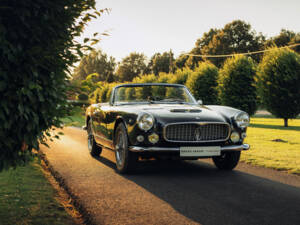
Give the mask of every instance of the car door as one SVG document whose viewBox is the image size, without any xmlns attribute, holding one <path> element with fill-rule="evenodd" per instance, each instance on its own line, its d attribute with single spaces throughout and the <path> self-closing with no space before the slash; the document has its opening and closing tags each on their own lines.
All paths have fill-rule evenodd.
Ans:
<svg viewBox="0 0 300 225">
<path fill-rule="evenodd" d="M 107 105 L 103 104 L 98 104 L 95 108 L 92 115 L 94 128 L 94 135 L 97 143 L 98 143 L 104 146 L 107 146 L 107 134 L 106 119 L 106 115 Z"/>
</svg>

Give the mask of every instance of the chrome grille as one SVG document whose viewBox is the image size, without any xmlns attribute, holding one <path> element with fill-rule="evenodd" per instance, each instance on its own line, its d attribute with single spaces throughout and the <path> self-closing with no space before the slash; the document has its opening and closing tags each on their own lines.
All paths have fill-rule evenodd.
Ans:
<svg viewBox="0 0 300 225">
<path fill-rule="evenodd" d="M 224 141 L 228 139 L 230 132 L 230 128 L 228 124 L 224 123 L 179 123 L 175 124 L 170 124 L 165 126 L 164 131 L 164 137 L 167 141 L 176 142 L 205 142 Z"/>
</svg>

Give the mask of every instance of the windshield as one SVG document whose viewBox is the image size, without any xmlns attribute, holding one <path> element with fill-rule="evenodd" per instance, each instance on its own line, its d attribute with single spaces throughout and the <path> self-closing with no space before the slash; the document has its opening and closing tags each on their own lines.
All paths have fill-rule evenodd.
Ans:
<svg viewBox="0 0 300 225">
<path fill-rule="evenodd" d="M 148 85 L 144 86 L 124 86 L 118 87 L 115 91 L 114 104 L 143 104 L 147 103 L 154 104 L 170 104 L 174 103 L 181 104 L 196 104 L 195 100 L 188 90 L 185 87 L 181 86 L 154 85 Z"/>
</svg>

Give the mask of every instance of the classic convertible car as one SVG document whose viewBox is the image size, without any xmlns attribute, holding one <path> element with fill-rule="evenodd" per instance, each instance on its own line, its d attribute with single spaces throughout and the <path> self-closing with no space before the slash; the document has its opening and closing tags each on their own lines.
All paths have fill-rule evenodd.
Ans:
<svg viewBox="0 0 300 225">
<path fill-rule="evenodd" d="M 241 151 L 250 149 L 250 145 L 242 143 L 246 135 L 246 130 L 249 123 L 249 117 L 247 113 L 230 107 L 223 106 L 203 105 L 201 100 L 197 101 L 185 86 L 177 84 L 146 83 L 144 84 L 125 84 L 116 86 L 112 91 L 109 103 L 104 103 L 94 104 L 87 108 L 86 115 L 86 124 L 85 128 L 88 134 L 88 148 L 92 156 L 99 156 L 103 148 L 115 151 L 116 165 L 118 173 L 125 173 L 134 169 L 138 160 L 145 158 L 154 158 L 161 159 L 170 158 L 185 159 L 212 158 L 214 163 L 219 169 L 228 170 L 232 170 L 238 163 Z"/>
</svg>

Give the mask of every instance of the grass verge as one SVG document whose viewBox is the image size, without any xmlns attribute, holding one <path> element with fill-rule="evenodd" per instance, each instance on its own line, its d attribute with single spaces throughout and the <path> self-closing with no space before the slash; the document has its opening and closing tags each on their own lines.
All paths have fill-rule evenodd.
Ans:
<svg viewBox="0 0 300 225">
<path fill-rule="evenodd" d="M 27 165 L 1 172 L 0 175 L 0 225 L 14 225 L 37 224 L 50 225 L 54 224 L 59 225 L 67 225 L 76 224 L 72 217 L 66 212 L 64 207 L 54 199 L 57 197 L 57 193 L 46 179 L 44 175 L 41 167 L 36 160 Z"/>
<path fill-rule="evenodd" d="M 84 124 L 85 126 L 85 110 L 80 107 L 75 107 L 73 111 L 71 116 L 62 119 L 63 123 L 64 121 L 65 126 L 69 126 L 82 127 Z"/>
<path fill-rule="evenodd" d="M 250 151 L 244 152 L 242 155 L 241 160 L 245 162 L 260 166 L 271 168 L 278 170 L 283 170 L 292 173 L 300 175 L 300 119 L 289 120 L 289 127 L 283 127 L 283 119 L 269 118 L 251 118 L 251 122 L 250 126 L 247 131 L 248 136 L 245 141 L 245 143 L 249 143 L 251 147 Z"/>
</svg>

